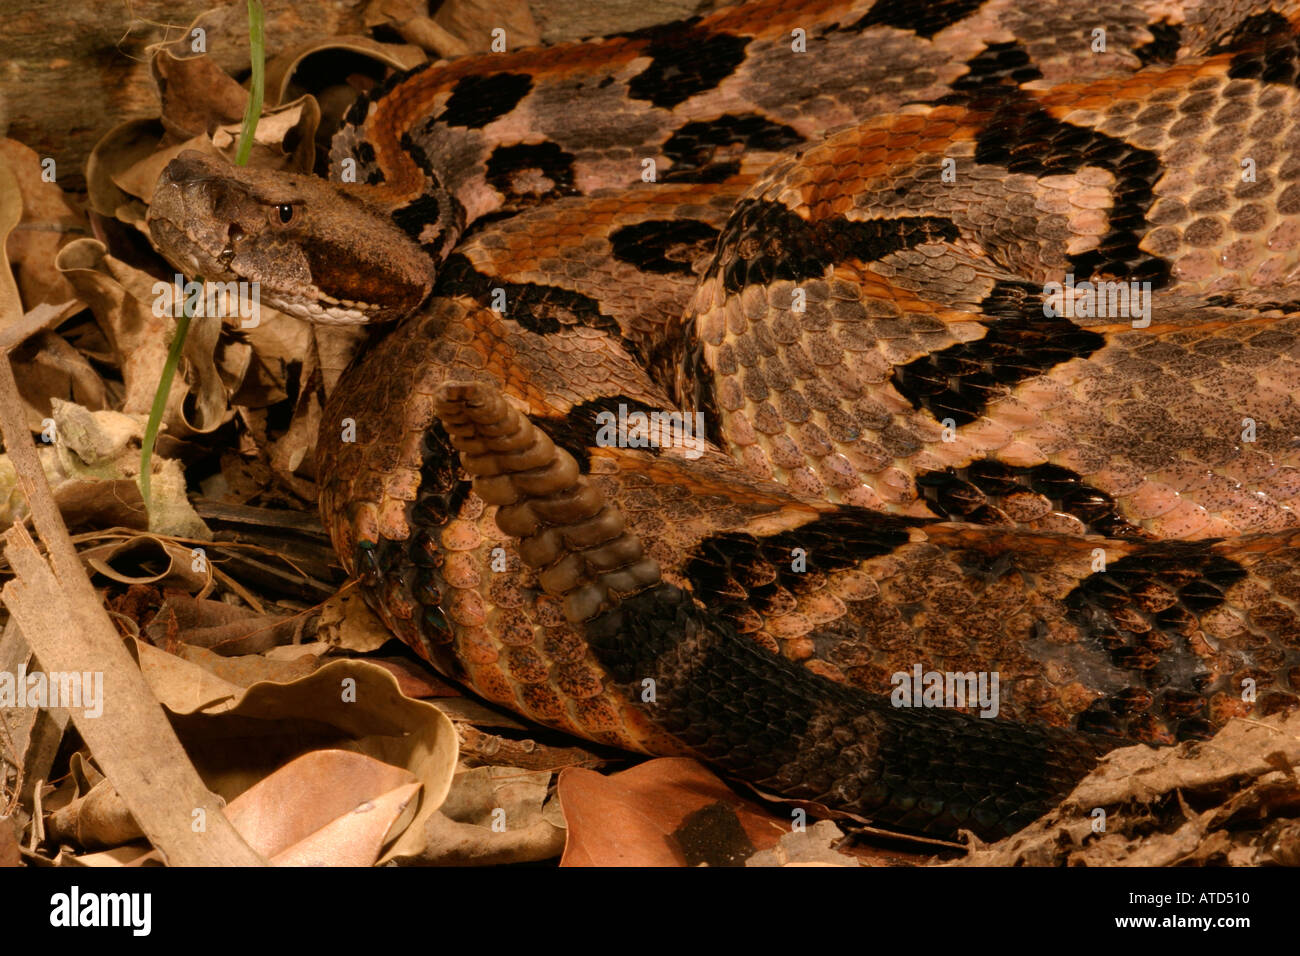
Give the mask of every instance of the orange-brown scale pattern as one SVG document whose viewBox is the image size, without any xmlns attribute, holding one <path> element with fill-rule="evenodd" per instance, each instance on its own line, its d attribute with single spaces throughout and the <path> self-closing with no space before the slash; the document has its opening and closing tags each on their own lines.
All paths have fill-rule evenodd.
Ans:
<svg viewBox="0 0 1300 956">
<path fill-rule="evenodd" d="M 1293 502 L 1295 318 L 1263 305 L 1291 301 L 1282 282 L 1294 261 L 1284 187 L 1294 90 L 1228 78 L 1228 54 L 1102 82 L 1095 77 L 1134 70 L 1155 18 L 1139 8 L 1048 6 L 1039 24 L 1007 3 L 990 3 L 926 37 L 881 23 L 861 29 L 899 81 L 857 98 L 811 105 L 775 102 L 760 56 L 740 66 L 727 90 L 678 103 L 672 123 L 746 106 L 810 132 L 851 105 L 860 118 L 946 95 L 988 39 L 1020 38 L 1046 80 L 1094 80 L 1020 94 L 1058 122 L 1090 128 L 1160 157 L 1141 251 L 1173 264 L 1150 329 L 1082 320 L 1105 340 L 1099 349 L 1015 384 L 945 443 L 940 423 L 892 387 L 893 369 L 986 335 L 978 306 L 1001 282 L 1055 279 L 1105 237 L 1115 175 L 1096 166 L 1053 177 L 1014 173 L 975 160 L 988 111 L 972 101 L 877 117 L 779 164 L 752 194 L 810 222 L 832 216 L 858 222 L 920 210 L 959 222 L 959 240 L 835 263 L 827 275 L 803 281 L 808 311 L 792 313 L 790 280 L 728 294 L 718 278 L 704 281 L 692 307 L 733 460 L 711 446 L 695 461 L 676 450 L 589 449 L 589 473 L 673 582 L 689 590 L 755 641 L 829 678 L 884 692 L 895 670 L 998 670 L 1006 718 L 1115 732 L 1155 742 L 1200 735 L 1232 714 L 1294 708 L 1300 677 Z M 440 667 L 460 674 L 478 691 L 548 725 L 631 748 L 670 754 L 680 748 L 615 691 L 592 654 L 495 525 L 494 510 L 469 492 L 435 421 L 433 395 L 444 381 L 495 381 L 544 427 L 593 398 L 619 395 L 662 406 L 668 397 L 625 347 L 670 327 L 675 293 L 610 265 L 606 236 L 619 225 L 708 205 L 695 187 L 663 183 L 664 205 L 639 207 L 649 189 L 635 184 L 620 197 L 569 198 L 495 225 L 458 250 L 477 269 L 510 282 L 558 284 L 597 300 L 622 333 L 574 325 L 538 336 L 525 316 L 499 315 L 451 290 L 371 352 L 337 389 L 324 420 L 356 419 L 356 442 L 321 441 L 322 509 L 343 559 L 362 575 L 389 625 Z M 825 498 L 924 516 L 915 476 L 991 457 L 1020 468 L 1054 461 L 1114 498 L 1126 519 L 1156 538 L 1198 538 L 1250 530 L 1270 534 L 1164 552 L 1161 544 L 1034 533 L 1084 530 L 1049 500 L 999 501 L 1026 531 L 912 522 L 890 524 Z M 436 111 L 458 76 L 474 71 L 526 70 L 542 88 L 602 62 L 633 72 L 641 39 L 574 51 L 474 60 L 428 70 L 384 98 L 362 133 L 402 182 L 399 133 Z M 588 151 L 589 183 L 626 186 L 640 146 L 669 138 L 671 121 L 626 148 Z M 1210 47 L 1244 8 L 1191 5 L 1181 11 L 1185 55 Z M 703 20 L 700 30 L 779 23 L 764 48 L 774 57 L 793 23 L 741 9 Z M 1112 54 L 1093 58 L 1059 39 L 1095 21 L 1112 25 Z M 1257 192 L 1227 178 L 1230 140 L 1257 151 Z M 611 86 L 618 108 L 592 111 L 617 123 L 654 111 Z M 817 413 L 793 423 L 770 396 L 797 391 Z M 1232 438 L 1246 413 L 1259 423 L 1256 448 Z M 857 418 L 858 438 L 836 438 L 835 410 Z M 1267 690 L 1252 708 L 1238 692 L 1247 676 Z M 1128 575 L 1108 591 L 1097 555 Z M 1153 578 L 1126 570 L 1125 561 L 1175 568 Z M 793 542 L 807 550 L 808 571 L 787 570 Z M 480 215 L 505 201 L 481 193 L 465 206 Z M 1224 148 L 1190 149 L 1217 123 Z M 872 8 L 839 11 L 837 36 Z M 955 160 L 956 183 L 936 181 L 943 158 Z M 457 155 L 481 159 L 492 150 L 487 139 Z M 519 123 L 546 123 L 525 99 Z M 585 128 L 571 129 L 576 157 Z"/>
<path fill-rule="evenodd" d="M 962 231 L 955 243 L 930 243 L 871 262 L 845 262 L 802 284 L 807 312 L 792 310 L 794 283 L 785 280 L 728 293 L 717 278 L 703 282 L 693 306 L 731 451 L 756 473 L 835 500 L 915 514 L 929 514 L 915 477 L 991 457 L 1022 468 L 1052 462 L 1076 471 L 1086 483 L 1114 497 L 1126 520 L 1160 537 L 1207 537 L 1292 527 L 1300 484 L 1294 435 L 1300 433 L 1300 414 L 1288 385 L 1295 380 L 1294 319 L 1206 305 L 1208 295 L 1293 301 L 1297 224 L 1289 197 L 1288 144 L 1300 140 L 1300 99 L 1294 89 L 1227 78 L 1230 55 L 1199 63 L 1028 95 L 1072 127 L 1092 128 L 1155 153 L 1163 163 L 1140 248 L 1172 263 L 1172 284 L 1155 292 L 1149 329 L 1139 330 L 1084 318 L 1077 323 L 1106 336 L 1103 348 L 996 391 L 978 419 L 945 436 L 939 417 L 898 393 L 890 374 L 899 366 L 984 336 L 979 307 L 1000 280 L 1063 281 L 1071 256 L 1093 249 L 1106 231 L 1113 174 L 1089 165 L 1070 176 L 1035 177 L 973 162 L 981 115 L 949 107 L 863 124 L 805 152 L 797 165 L 776 170 L 750 194 L 797 210 L 805 219 L 895 217 L 919 210 L 953 218 Z M 1034 528 L 1082 531 L 1069 515 L 1055 514 Z M 1257 165 L 1255 182 L 1242 182 L 1240 158 L 1248 153 Z M 1222 147 L 1207 149 L 1196 139 L 1217 125 Z M 940 181 L 941 160 L 955 161 L 954 183 Z M 827 399 L 818 373 L 835 380 L 837 400 Z M 1243 419 L 1255 422 L 1254 442 L 1242 442 Z M 721 259 L 744 252 L 723 248 Z"/>
</svg>

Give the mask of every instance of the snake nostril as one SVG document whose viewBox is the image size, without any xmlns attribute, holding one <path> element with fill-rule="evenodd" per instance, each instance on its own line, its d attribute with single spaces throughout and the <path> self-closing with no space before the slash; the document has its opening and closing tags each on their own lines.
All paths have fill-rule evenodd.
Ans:
<svg viewBox="0 0 1300 956">
<path fill-rule="evenodd" d="M 237 223 L 231 223 L 228 228 L 228 241 L 231 243 L 237 242 L 243 238 L 245 234 L 241 226 Z"/>
</svg>

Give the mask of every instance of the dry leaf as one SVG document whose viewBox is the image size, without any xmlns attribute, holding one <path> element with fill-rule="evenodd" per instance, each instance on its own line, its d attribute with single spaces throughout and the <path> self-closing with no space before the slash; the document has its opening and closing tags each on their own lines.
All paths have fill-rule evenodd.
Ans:
<svg viewBox="0 0 1300 956">
<path fill-rule="evenodd" d="M 173 636 L 175 641 L 198 648 L 207 648 L 226 656 L 255 654 L 289 642 L 299 635 L 303 617 L 282 612 L 256 612 L 221 601 L 193 597 L 171 591 L 144 630 L 145 636 L 158 647 Z"/>
<path fill-rule="evenodd" d="M 218 655 L 204 648 L 181 644 L 176 650 L 177 655 L 188 662 L 193 663 L 230 684 L 246 688 L 260 682 L 288 683 L 306 676 L 327 662 L 314 653 L 300 654 L 293 659 L 279 660 L 263 654 L 251 654 L 233 657 Z M 300 645 L 301 648 L 319 647 L 319 645 Z"/>
<path fill-rule="evenodd" d="M 193 545 L 182 544 L 168 538 L 150 534 L 139 534 L 113 540 L 84 549 L 80 553 L 82 560 L 97 572 L 114 581 L 128 585 L 156 584 L 196 591 L 205 587 L 211 581 L 207 571 L 196 570 Z M 162 570 L 141 572 L 140 567 L 151 563 Z"/>
<path fill-rule="evenodd" d="M 393 677 L 381 667 L 362 660 L 331 660 L 309 675 L 289 683 L 259 682 L 244 689 L 191 663 L 132 640 L 143 672 L 155 695 L 174 716 L 173 723 L 196 767 L 212 791 L 231 799 L 291 759 L 313 749 L 334 748 L 351 750 L 411 771 L 423 786 L 418 807 L 407 808 L 412 820 L 388 854 L 418 855 L 424 843 L 424 823 L 442 803 L 455 771 L 458 748 L 456 733 L 450 721 L 432 705 L 404 697 Z"/>
<path fill-rule="evenodd" d="M 6 162 L 0 160 L 0 248 L 7 247 L 8 237 L 21 220 L 22 212 L 22 202 L 16 177 Z M 0 268 L 0 321 L 7 325 L 16 323 L 22 318 L 23 310 L 17 285 L 6 260 Z"/>
<path fill-rule="evenodd" d="M 245 110 L 248 94 L 213 58 L 205 55 L 194 55 L 187 50 L 178 55 L 183 48 L 163 47 L 156 52 L 150 64 L 161 102 L 160 117 L 162 125 L 171 136 L 186 140 L 206 136 L 219 125 L 240 122 Z M 139 197 L 143 194 L 129 190 Z"/>
<path fill-rule="evenodd" d="M 21 865 L 19 834 L 20 829 L 14 816 L 0 817 L 0 867 L 12 867 Z"/>
<path fill-rule="evenodd" d="M 367 57 L 395 71 L 409 70 L 426 62 L 428 58 L 416 47 L 411 45 L 382 43 L 363 36 L 337 36 L 316 39 L 284 50 L 276 54 L 267 65 L 265 83 L 267 103 L 273 105 L 282 102 L 295 72 L 301 63 L 309 56 L 331 50 L 338 50 Z"/>
<path fill-rule="evenodd" d="M 50 839 L 88 849 L 114 847 L 143 838 L 143 833 L 115 788 L 107 779 L 101 779 L 89 792 L 78 796 L 66 806 L 49 814 L 45 823 Z"/>
<path fill-rule="evenodd" d="M 219 677 L 194 663 L 133 638 L 127 638 L 128 645 L 153 693 L 166 708 L 174 713 L 196 713 L 230 703 L 241 695 L 243 688 Z"/>
<path fill-rule="evenodd" d="M 463 757 L 484 764 L 530 770 L 556 772 L 568 767 L 584 767 L 595 770 L 607 761 L 584 746 L 553 746 L 539 743 L 531 738 L 517 739 L 484 732 L 475 726 L 463 723 L 460 727 Z"/>
<path fill-rule="evenodd" d="M 115 353 L 126 387 L 119 410 L 125 414 L 148 415 L 167 355 L 167 341 L 172 329 L 172 320 L 154 312 L 152 290 L 146 285 L 144 300 L 132 296 L 120 278 L 134 270 L 110 256 L 103 244 L 87 238 L 70 243 L 61 250 L 57 262 L 59 268 L 89 305 Z M 164 420 L 171 426 L 179 426 L 183 419 L 180 408 L 188 391 L 183 376 L 179 374 L 168 397 L 168 412 Z M 144 276 L 148 283 L 154 283 L 152 277 Z"/>
<path fill-rule="evenodd" d="M 717 776 L 689 758 L 658 758 L 609 776 L 573 767 L 560 772 L 558 794 L 568 828 L 568 837 L 561 866 L 686 866 L 688 861 L 673 836 L 688 815 L 715 804 L 723 804 L 734 812 L 745 835 L 757 851 L 775 846 L 780 836 L 790 830 L 790 821 L 776 818 L 733 793 Z"/>
<path fill-rule="evenodd" d="M 604 36 L 646 28 L 664 22 L 691 17 L 704 11 L 700 0 L 657 0 L 653 3 L 647 3 L 642 0 L 603 0 L 598 4 L 574 3 L 570 0 L 530 0 L 531 12 L 540 28 L 543 41 L 549 44 L 577 40 L 594 36 Z"/>
<path fill-rule="evenodd" d="M 370 866 L 378 859 L 390 828 L 421 787 L 415 776 L 408 771 L 356 753 L 340 750 L 319 750 L 300 756 L 244 792 L 227 806 L 226 815 L 249 844 L 277 865 Z"/>
<path fill-rule="evenodd" d="M 805 829 L 784 834 L 774 848 L 757 853 L 746 861 L 746 866 L 806 866 L 815 865 L 838 866 L 860 866 L 858 861 L 834 848 L 835 844 L 843 840 L 844 836 L 836 825 L 828 820 L 822 820 Z"/>
<path fill-rule="evenodd" d="M 93 853 L 79 853 L 62 848 L 54 861 L 54 865 L 58 867 L 87 868 L 112 868 L 130 866 L 155 865 L 164 865 L 161 856 L 141 840 L 125 845 Z"/>
<path fill-rule="evenodd" d="M 0 780 L 6 784 L 7 799 L 18 803 L 18 811 L 24 818 L 29 817 L 39 781 L 47 780 L 60 748 L 71 717 L 66 709 L 10 708 L 0 708 L 0 771 Z M 21 670 L 31 672 L 37 669 L 29 645 L 14 620 L 10 619 L 0 636 L 0 672 L 15 674 Z M 3 810 L 7 813 L 14 809 L 10 802 Z"/>
<path fill-rule="evenodd" d="M 14 179 L 22 210 L 20 219 L 2 246 L 13 268 L 16 284 L 26 308 L 31 309 L 40 303 L 57 304 L 72 298 L 72 288 L 53 266 L 58 249 L 72 239 L 89 234 L 89 225 L 84 215 L 74 209 L 58 184 L 42 178 L 41 156 L 26 146 L 11 139 L 0 139 L 0 164 L 7 165 Z"/>
<path fill-rule="evenodd" d="M 101 527 L 138 527 L 146 524 L 156 533 L 210 540 L 211 534 L 188 501 L 180 462 L 158 456 L 153 459 L 153 506 L 147 512 L 137 485 L 140 461 L 138 444 L 144 427 L 139 417 L 106 410 L 91 411 L 74 403 L 52 399 L 52 417 L 42 430 L 43 439 L 53 439 L 52 445 L 38 449 L 46 476 L 70 526 L 95 522 Z M 12 471 L 7 465 L 0 467 L 0 492 L 13 500 L 5 481 Z"/>
<path fill-rule="evenodd" d="M 459 38 L 472 52 L 488 52 L 491 48 L 495 30 L 504 31 L 500 35 L 508 51 L 539 44 L 541 37 L 527 0 L 446 0 L 438 8 L 432 19 L 433 23 L 452 36 Z"/>
<path fill-rule="evenodd" d="M 1208 742 L 1184 743 L 1172 748 L 1128 747 L 1110 753 L 1058 808 L 1016 834 L 990 846 L 977 848 L 955 865 L 1122 865 L 1149 866 L 1225 864 L 1254 865 L 1275 861 L 1270 855 L 1274 837 L 1300 815 L 1300 714 L 1255 720 L 1233 719 Z"/>
<path fill-rule="evenodd" d="M 416 858 L 398 857 L 399 862 L 415 861 L 424 864 L 451 865 L 480 865 L 526 862 L 548 859 L 559 855 L 564 846 L 565 834 L 563 819 L 553 801 L 547 802 L 551 774 L 498 767 L 481 767 L 457 774 L 441 811 L 430 819 L 426 831 L 429 846 Z"/>
<path fill-rule="evenodd" d="M 133 119 L 119 124 L 103 135 L 95 145 L 87 162 L 86 174 L 89 208 L 103 217 L 129 222 L 143 222 L 144 206 L 141 197 L 132 196 L 117 184 L 116 179 L 124 171 L 151 156 L 156 150 L 165 133 L 160 121 L 149 119 Z"/>
<path fill-rule="evenodd" d="M 301 172 L 311 172 L 315 161 L 315 135 L 321 119 L 320 106 L 312 95 L 305 95 L 291 102 L 264 110 L 255 129 L 253 153 L 247 165 L 262 168 L 280 169 Z M 213 144 L 232 160 L 242 132 L 242 123 L 238 122 L 218 127 L 212 135 Z M 287 141 L 297 144 L 291 154 L 284 153 L 281 147 Z"/>
<path fill-rule="evenodd" d="M 417 699 L 459 697 L 462 691 L 454 685 L 440 679 L 425 666 L 399 657 L 384 658 L 376 657 L 367 657 L 368 661 L 382 667 L 393 675 L 405 696 Z"/>
<path fill-rule="evenodd" d="M 334 647 L 360 654 L 377 650 L 394 637 L 383 623 L 365 603 L 364 599 L 356 589 L 350 589 L 336 594 L 327 600 L 322 608 L 318 633 L 319 638 Z"/>
<path fill-rule="evenodd" d="M 100 410 L 109 405 L 107 390 L 103 379 L 83 354 L 54 332 L 45 330 L 34 335 L 12 353 L 15 375 L 27 412 L 27 422 L 32 432 L 41 432 L 52 415 L 55 396 L 61 396 L 89 409 Z M 64 318 L 85 308 L 75 298 L 57 307 Z"/>
</svg>

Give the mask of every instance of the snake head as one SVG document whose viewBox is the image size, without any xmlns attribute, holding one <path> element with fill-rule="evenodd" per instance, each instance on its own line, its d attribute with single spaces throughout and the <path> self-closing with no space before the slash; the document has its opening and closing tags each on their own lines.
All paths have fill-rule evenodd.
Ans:
<svg viewBox="0 0 1300 956">
<path fill-rule="evenodd" d="M 208 280 L 257 282 L 262 301 L 285 313 L 327 324 L 359 324 L 397 319 L 417 309 L 430 292 L 435 269 L 432 260 L 383 211 L 341 187 L 310 176 L 240 167 L 189 149 L 167 164 L 156 185 L 148 215 L 149 230 L 158 249 L 179 270 Z"/>
</svg>

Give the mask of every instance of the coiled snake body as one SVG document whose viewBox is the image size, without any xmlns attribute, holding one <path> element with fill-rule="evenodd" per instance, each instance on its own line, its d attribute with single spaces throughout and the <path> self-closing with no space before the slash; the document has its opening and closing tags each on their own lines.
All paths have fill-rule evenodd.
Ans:
<svg viewBox="0 0 1300 956">
<path fill-rule="evenodd" d="M 1300 56 L 1286 3 L 869 1 L 752 4 L 626 36 L 442 62 L 405 74 L 358 103 L 333 143 L 334 182 L 234 168 L 188 152 L 164 172 L 149 215 L 154 238 L 176 264 L 212 279 L 257 279 L 269 305 L 324 322 L 400 321 L 343 378 L 326 407 L 318 451 L 322 514 L 340 555 L 389 627 L 431 662 L 485 695 L 553 728 L 648 753 L 692 753 L 770 792 L 920 832 L 1011 832 L 1051 806 L 1110 746 L 1205 738 L 1230 717 L 1292 709 L 1300 689 L 1300 447 L 1299 376 Z M 997 675 L 996 717 L 960 707 L 899 706 L 897 674 Z M 648 440 L 638 417 L 667 409 L 701 414 L 665 419 Z"/>
</svg>

